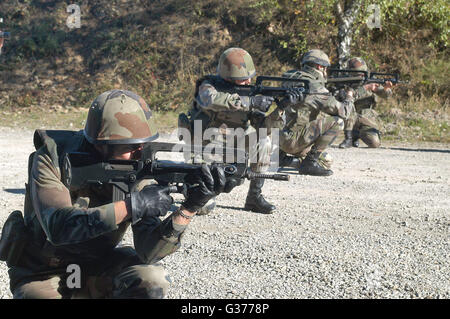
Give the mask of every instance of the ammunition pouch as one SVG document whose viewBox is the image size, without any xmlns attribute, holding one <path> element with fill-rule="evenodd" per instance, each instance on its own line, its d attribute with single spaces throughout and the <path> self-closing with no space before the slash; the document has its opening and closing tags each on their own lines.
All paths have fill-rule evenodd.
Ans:
<svg viewBox="0 0 450 319">
<path fill-rule="evenodd" d="M 22 255 L 23 250 L 29 239 L 28 231 L 25 225 L 23 216 L 21 211 L 16 210 L 11 213 L 10 214 L 3 226 L 2 231 L 0 242 L 0 260 L 7 262 L 8 267 L 17 266 L 20 258 Z"/>
</svg>

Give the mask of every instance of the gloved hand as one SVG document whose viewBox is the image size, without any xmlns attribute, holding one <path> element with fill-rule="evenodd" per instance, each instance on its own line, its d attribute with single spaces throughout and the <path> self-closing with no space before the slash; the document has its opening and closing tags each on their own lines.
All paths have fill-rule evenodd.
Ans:
<svg viewBox="0 0 450 319">
<path fill-rule="evenodd" d="M 255 108 L 263 112 L 267 112 L 274 101 L 274 98 L 269 96 L 264 96 L 260 95 L 258 96 L 254 96 L 250 97 L 250 109 L 253 108 Z"/>
<path fill-rule="evenodd" d="M 186 199 L 182 204 L 183 207 L 192 212 L 197 211 L 207 203 L 212 198 L 224 191 L 226 180 L 223 168 L 215 165 L 210 166 L 203 164 L 195 174 L 191 174 L 186 177 L 186 182 L 189 186 L 186 190 Z"/>
<path fill-rule="evenodd" d="M 304 96 L 302 90 L 302 88 L 290 88 L 286 93 L 284 98 L 280 101 L 279 106 L 283 109 L 289 106 L 304 102 Z"/>
<path fill-rule="evenodd" d="M 131 207 L 132 225 L 133 225 L 140 221 L 143 217 L 148 216 L 161 216 L 165 215 L 170 208 L 173 202 L 173 199 L 170 195 L 169 187 L 157 185 L 146 185 L 140 192 L 131 192 Z"/>
<path fill-rule="evenodd" d="M 232 178 L 228 179 L 224 188 L 223 192 L 226 193 L 230 193 L 233 188 L 237 186 L 241 185 L 244 183 L 244 179 L 238 178 Z"/>
</svg>

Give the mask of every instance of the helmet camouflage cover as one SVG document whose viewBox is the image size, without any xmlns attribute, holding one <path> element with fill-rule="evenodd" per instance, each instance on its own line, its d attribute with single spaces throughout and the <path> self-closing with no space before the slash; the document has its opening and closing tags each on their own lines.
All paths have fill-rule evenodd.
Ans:
<svg viewBox="0 0 450 319">
<path fill-rule="evenodd" d="M 249 53 L 245 50 L 240 48 L 230 48 L 225 50 L 220 57 L 217 71 L 220 77 L 224 79 L 241 80 L 245 80 L 254 77 L 256 74 L 256 70 L 252 58 Z"/>
<path fill-rule="evenodd" d="M 358 57 L 353 57 L 347 61 L 347 68 L 353 70 L 364 71 L 368 71 L 368 68 L 366 63 L 362 58 Z"/>
<path fill-rule="evenodd" d="M 313 49 L 305 53 L 302 58 L 301 64 L 303 65 L 306 63 L 313 63 L 328 67 L 330 66 L 330 62 L 329 58 L 327 54 L 321 50 L 317 49 Z"/>
<path fill-rule="evenodd" d="M 137 144 L 149 142 L 156 139 L 159 135 L 154 124 L 151 111 L 148 105 L 142 97 L 132 92 L 124 90 L 112 90 L 100 94 L 92 103 L 89 111 L 84 130 L 84 136 L 91 144 Z"/>
</svg>

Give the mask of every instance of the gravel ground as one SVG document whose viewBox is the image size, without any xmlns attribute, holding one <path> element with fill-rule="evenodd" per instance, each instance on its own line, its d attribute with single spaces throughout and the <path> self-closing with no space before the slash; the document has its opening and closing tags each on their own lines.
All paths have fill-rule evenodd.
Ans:
<svg viewBox="0 0 450 319">
<path fill-rule="evenodd" d="M 378 149 L 365 148 L 342 150 L 335 146 L 329 150 L 334 159 L 333 169 L 335 174 L 330 177 L 300 176 L 292 172 L 290 182 L 267 181 L 264 190 L 265 197 L 279 208 L 274 215 L 263 215 L 242 210 L 249 182 L 227 194 L 219 195 L 217 209 L 210 215 L 196 217 L 186 232 L 181 249 L 162 261 L 174 281 L 167 298 L 450 298 L 450 195 L 450 145 L 434 143 L 405 144 L 386 143 Z M 0 127 L 0 226 L 5 220 L 9 212 L 15 209 L 22 209 L 27 158 L 32 149 L 32 132 Z M 6 264 L 0 261 L 0 298 L 11 298 Z M 130 231 L 126 236 L 125 243 L 132 243 Z M 182 200 L 178 194 L 175 200 Z"/>
</svg>

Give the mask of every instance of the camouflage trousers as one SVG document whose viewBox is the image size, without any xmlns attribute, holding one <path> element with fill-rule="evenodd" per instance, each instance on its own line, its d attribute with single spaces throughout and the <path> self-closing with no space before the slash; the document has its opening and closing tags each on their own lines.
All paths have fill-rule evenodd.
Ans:
<svg viewBox="0 0 450 319">
<path fill-rule="evenodd" d="M 321 153 L 335 140 L 340 131 L 342 131 L 344 127 L 344 122 L 340 117 L 327 115 L 303 125 L 299 123 L 296 124 L 290 128 L 284 128 L 280 133 L 279 139 L 280 141 L 280 149 L 286 153 L 299 157 L 304 157 L 311 147 L 314 146 L 317 151 Z"/>
<path fill-rule="evenodd" d="M 144 264 L 140 261 L 134 249 L 130 247 L 115 248 L 107 258 L 100 260 L 94 264 L 80 265 L 80 286 L 75 288 L 69 288 L 68 279 L 71 274 L 64 269 L 56 269 L 43 272 L 35 272 L 29 269 L 20 267 L 12 267 L 9 271 L 10 277 L 22 277 L 20 281 L 10 284 L 14 299 L 81 299 L 88 298 L 103 299 L 107 298 L 126 299 L 139 299 L 162 298 L 166 295 L 171 281 L 166 270 L 158 263 L 150 265 Z"/>
<path fill-rule="evenodd" d="M 352 113 L 348 120 L 345 121 L 345 130 L 351 130 L 359 132 L 359 137 L 368 147 L 372 148 L 376 148 L 381 145 L 381 141 L 379 129 L 378 119 L 378 115 L 376 111 L 370 108 L 362 109 L 359 114 L 356 111 Z"/>
</svg>

